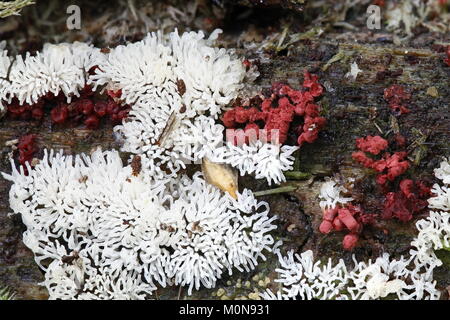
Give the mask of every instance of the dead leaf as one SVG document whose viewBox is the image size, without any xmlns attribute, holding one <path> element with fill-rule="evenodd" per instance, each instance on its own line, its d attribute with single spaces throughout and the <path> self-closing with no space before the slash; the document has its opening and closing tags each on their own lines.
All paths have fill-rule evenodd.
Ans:
<svg viewBox="0 0 450 320">
<path fill-rule="evenodd" d="M 206 158 L 203 158 L 202 165 L 202 171 L 206 181 L 211 184 L 217 187 L 221 190 L 227 192 L 235 199 L 237 199 L 238 182 L 237 175 L 236 171 L 230 166 L 225 164 L 215 163 Z"/>
</svg>

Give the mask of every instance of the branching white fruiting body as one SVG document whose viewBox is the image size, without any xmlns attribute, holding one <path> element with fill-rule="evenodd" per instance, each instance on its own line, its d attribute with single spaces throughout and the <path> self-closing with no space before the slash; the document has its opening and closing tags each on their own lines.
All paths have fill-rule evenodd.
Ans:
<svg viewBox="0 0 450 320">
<path fill-rule="evenodd" d="M 411 244 L 414 248 L 410 252 L 414 259 L 416 264 L 424 266 L 432 274 L 434 267 L 442 265 L 441 260 L 437 258 L 434 252 L 435 250 L 446 249 L 450 248 L 450 164 L 448 160 L 441 161 L 440 167 L 434 170 L 435 176 L 442 181 L 444 185 L 435 184 L 430 191 L 435 195 L 428 200 L 431 211 L 429 217 L 419 220 L 416 224 L 419 233 L 417 237 Z"/>
<path fill-rule="evenodd" d="M 231 165 L 239 170 L 240 175 L 254 174 L 257 179 L 267 179 L 269 185 L 273 182 L 277 184 L 286 181 L 283 171 L 292 170 L 295 159 L 292 154 L 300 148 L 296 146 L 280 145 L 262 142 L 258 140 L 247 144 L 236 146 L 229 142 L 224 145 L 209 152 L 209 157 L 214 161 Z"/>
<path fill-rule="evenodd" d="M 33 56 L 28 52 L 24 58 L 19 55 L 12 59 L 10 70 L 7 80 L 5 80 L 5 87 L 7 94 L 3 98 L 10 102 L 13 97 L 17 98 L 20 104 L 26 103 L 31 104 L 35 103 L 42 97 L 50 93 L 56 95 L 62 92 L 67 97 L 67 101 L 70 102 L 73 96 L 79 96 L 80 90 L 84 88 L 87 83 L 87 72 L 92 66 L 97 65 L 102 58 L 100 50 L 84 43 L 76 42 L 72 44 L 64 43 L 56 45 L 50 44 L 45 44 L 42 51 Z"/>
<path fill-rule="evenodd" d="M 123 298 L 135 299 L 148 297 L 158 284 L 165 287 L 169 283 L 187 286 L 189 294 L 202 286 L 212 288 L 225 270 L 232 274 L 234 268 L 240 271 L 248 271 L 254 269 L 260 259 L 265 259 L 264 252 L 270 252 L 274 241 L 269 232 L 277 227 L 273 224 L 275 217 L 268 217 L 268 203 L 257 201 L 249 189 L 240 193 L 237 200 L 206 183 L 198 172 L 192 179 L 184 176 L 174 179 L 167 178 L 156 181 L 148 178 L 150 173 L 144 168 L 138 173 L 133 171 L 132 165 L 124 166 L 117 152 L 96 150 L 91 156 L 82 155 L 73 157 L 46 151 L 43 159 L 32 169 L 27 163 L 28 176 L 24 174 L 23 166 L 18 170 L 13 166 L 12 174 L 2 174 L 6 179 L 13 182 L 10 192 L 10 205 L 14 213 L 21 213 L 23 221 L 27 228 L 23 237 L 24 243 L 34 252 L 36 262 L 46 273 L 44 284 L 48 288 L 51 298 L 75 299 L 96 298 L 102 299 Z"/>
<path fill-rule="evenodd" d="M 9 83 L 7 80 L 7 78 L 11 62 L 6 50 L 3 50 L 1 44 L 0 46 L 0 118 L 6 111 L 4 100 L 6 100 L 8 95 L 9 89 Z"/>
<path fill-rule="evenodd" d="M 292 153 L 299 148 L 288 146 L 279 147 L 269 143 L 265 144 L 260 142 L 239 149 L 223 144 L 224 127 L 216 122 L 221 112 L 233 101 L 244 86 L 243 79 L 255 79 L 254 67 L 247 72 L 242 62 L 232 50 L 214 47 L 214 43 L 221 31 L 217 29 L 205 40 L 203 32 L 187 32 L 179 35 L 177 31 L 164 35 L 160 32 L 148 34 L 142 41 L 125 45 L 120 45 L 103 54 L 98 48 L 82 43 L 46 44 L 40 53 L 12 58 L 2 49 L 0 55 L 0 113 L 5 111 L 4 105 L 16 97 L 20 104 L 33 104 L 43 97 L 63 93 L 69 102 L 87 85 L 98 91 L 107 89 L 119 93 L 122 103 L 130 104 L 132 108 L 124 122 L 114 128 L 115 135 L 122 143 L 122 151 L 146 155 L 146 165 L 156 181 L 164 176 L 161 167 L 166 168 L 171 176 L 175 176 L 189 163 L 200 163 L 203 157 L 209 154 L 223 158 L 225 162 L 238 167 L 241 174 L 253 174 L 259 179 L 264 178 L 271 182 L 279 183 L 286 180 L 282 171 L 292 169 L 293 160 Z M 250 163 L 245 160 L 235 161 L 242 156 L 246 159 L 252 158 Z"/>
<path fill-rule="evenodd" d="M 436 184 L 431 188 L 435 196 L 429 199 L 429 208 L 440 211 L 431 211 L 429 217 L 419 220 L 416 224 L 419 234 L 411 243 L 410 258 L 391 259 L 386 252 L 374 262 L 370 261 L 367 263 L 354 261 L 355 266 L 352 270 L 346 267 L 342 259 L 336 264 L 332 264 L 330 259 L 326 265 L 322 265 L 320 261 L 314 261 L 312 251 L 306 251 L 300 255 L 289 252 L 285 258 L 278 251 L 280 268 L 276 269 L 280 277 L 275 281 L 282 284 L 282 289 L 276 293 L 268 290 L 261 295 L 264 299 L 360 299 L 364 300 L 386 298 L 389 294 L 401 300 L 422 299 L 439 299 L 441 293 L 436 287 L 436 281 L 433 281 L 433 271 L 436 266 L 442 265 L 442 261 L 434 254 L 436 250 L 450 248 L 450 195 L 449 191 L 450 173 L 450 163 L 445 159 L 435 171 L 436 177 L 444 182 L 444 187 Z M 335 206 L 336 199 L 340 199 L 340 190 L 334 186 L 335 182 L 331 180 L 324 183 L 321 191 L 322 199 L 321 205 L 322 209 Z M 344 204 L 348 199 L 336 201 Z"/>
<path fill-rule="evenodd" d="M 401 300 L 422 299 L 439 299 L 440 291 L 435 287 L 436 283 L 432 280 L 427 272 L 421 272 L 419 267 L 411 269 L 411 258 L 391 259 L 387 253 L 378 258 L 374 262 L 370 261 L 367 263 L 354 261 L 356 266 L 352 269 L 347 268 L 342 258 L 336 265 L 332 263 L 331 258 L 326 265 L 314 260 L 312 251 L 308 250 L 299 255 L 290 251 L 285 258 L 278 251 L 280 266 L 276 270 L 280 276 L 275 281 L 282 284 L 282 289 L 275 294 L 269 289 L 260 295 L 266 299 L 280 299 L 287 300 L 291 299 L 352 300 L 364 300 L 386 298 L 389 294 Z"/>
<path fill-rule="evenodd" d="M 319 204 L 322 210 L 333 209 L 339 204 L 344 205 L 354 200 L 350 197 L 343 197 L 340 193 L 347 193 L 346 188 L 338 184 L 335 180 L 326 177 L 326 181 L 322 185 L 320 191 L 319 197 L 321 200 Z"/>
</svg>

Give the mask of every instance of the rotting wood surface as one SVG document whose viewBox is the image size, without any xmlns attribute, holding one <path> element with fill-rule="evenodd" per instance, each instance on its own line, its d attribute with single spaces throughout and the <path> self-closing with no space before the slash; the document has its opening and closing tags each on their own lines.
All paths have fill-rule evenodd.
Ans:
<svg viewBox="0 0 450 320">
<path fill-rule="evenodd" d="M 272 82 L 283 81 L 297 88 L 301 85 L 303 69 L 318 75 L 320 83 L 327 89 L 319 103 L 328 122 L 315 144 L 303 146 L 299 153 L 299 170 L 311 174 L 311 179 L 303 181 L 290 180 L 285 184 L 296 187 L 296 191 L 285 194 L 265 196 L 260 198 L 269 202 L 272 214 L 279 215 L 277 237 L 284 240 L 283 250 L 293 249 L 298 250 L 312 249 L 317 257 L 343 258 L 350 263 L 351 254 L 341 249 L 342 234 L 321 235 L 318 231 L 321 215 L 317 195 L 323 178 L 334 174 L 351 175 L 360 177 L 355 192 L 365 195 L 364 203 L 375 210 L 382 201 L 381 195 L 374 191 L 373 174 L 363 169 L 352 161 L 351 156 L 356 138 L 368 135 L 379 135 L 388 138 L 397 130 L 408 139 L 410 159 L 415 163 L 408 172 L 410 176 L 433 182 L 433 169 L 437 167 L 442 156 L 449 156 L 450 120 L 450 68 L 445 66 L 442 55 L 428 48 L 413 48 L 397 47 L 391 44 L 361 44 L 350 42 L 336 42 L 325 40 L 307 40 L 294 43 L 289 49 L 287 54 L 281 52 L 272 54 L 268 63 L 259 63 L 260 76 L 256 83 L 263 88 L 270 86 Z M 0 177 L 0 285 L 10 286 L 21 299 L 47 299 L 46 290 L 37 284 L 43 280 L 43 275 L 34 262 L 32 253 L 20 242 L 24 228 L 19 216 L 9 217 L 8 191 L 11 184 Z M 41 123 L 16 121 L 5 118 L 0 121 L 0 172 L 10 172 L 9 158 L 12 148 L 5 143 L 28 133 L 38 133 L 38 159 L 45 148 L 63 149 L 67 153 L 90 152 L 96 145 L 105 149 L 118 147 L 113 138 L 111 126 L 92 131 L 79 128 L 53 128 L 48 120 Z M 360 260 L 377 257 L 383 250 L 397 256 L 408 253 L 410 241 L 415 234 L 414 222 L 404 224 L 393 221 L 383 223 L 388 234 L 379 229 L 368 229 L 355 253 Z M 409 106 L 411 113 L 395 117 L 383 97 L 384 89 L 392 84 L 402 84 L 413 94 Z M 248 274 L 236 274 L 219 281 L 217 288 L 224 287 L 231 296 L 242 295 L 252 291 L 254 287 L 237 289 L 232 287 L 238 278 L 244 282 L 261 273 L 272 278 L 276 258 L 271 256 L 268 261 L 260 264 L 255 272 Z M 439 287 L 444 288 L 450 285 L 450 266 L 445 264 L 434 273 Z M 255 192 L 270 188 L 263 182 L 246 177 L 240 179 L 240 187 L 251 187 Z M 176 298 L 181 294 L 176 287 L 156 292 L 159 299 Z M 355 81 L 346 75 L 355 61 L 361 70 Z M 194 293 L 192 298 L 211 298 L 212 290 L 203 289 Z M 256 52 L 239 50 L 248 58 L 260 58 Z"/>
</svg>

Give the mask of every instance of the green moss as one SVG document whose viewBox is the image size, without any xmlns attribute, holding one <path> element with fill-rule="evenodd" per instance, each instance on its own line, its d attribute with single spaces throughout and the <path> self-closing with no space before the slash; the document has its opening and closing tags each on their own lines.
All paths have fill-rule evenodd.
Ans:
<svg viewBox="0 0 450 320">
<path fill-rule="evenodd" d="M 14 300 L 15 298 L 15 293 L 11 290 L 5 287 L 0 289 L 0 300 Z"/>
<path fill-rule="evenodd" d="M 447 268 L 450 268 L 450 248 L 445 248 L 447 249 L 443 249 L 435 251 L 436 256 L 440 259 Z"/>
<path fill-rule="evenodd" d="M 4 18 L 13 15 L 18 15 L 20 11 L 23 7 L 28 6 L 34 4 L 33 0 L 16 0 L 14 1 L 7 2 L 1 1 L 0 4 L 0 18 Z"/>
</svg>

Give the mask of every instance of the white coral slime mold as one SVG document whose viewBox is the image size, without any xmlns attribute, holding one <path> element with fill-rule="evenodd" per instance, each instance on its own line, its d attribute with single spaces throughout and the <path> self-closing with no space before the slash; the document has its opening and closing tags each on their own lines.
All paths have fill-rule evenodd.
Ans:
<svg viewBox="0 0 450 320">
<path fill-rule="evenodd" d="M 265 143 L 260 140 L 257 140 L 250 143 L 236 146 L 229 142 L 222 146 L 214 149 L 208 153 L 210 159 L 216 162 L 229 164 L 239 170 L 241 176 L 249 174 L 254 174 L 256 179 L 266 179 L 271 186 L 272 182 L 276 184 L 286 181 L 283 171 L 292 170 L 295 159 L 292 154 L 300 148 L 296 146 L 283 145 L 269 143 Z"/>
<path fill-rule="evenodd" d="M 449 250 L 450 246 L 450 162 L 446 159 L 440 163 L 440 167 L 434 170 L 435 176 L 442 181 L 444 185 L 435 184 L 431 190 L 434 195 L 428 200 L 431 211 L 429 217 L 420 220 L 415 224 L 419 232 L 417 237 L 412 243 L 413 248 L 411 252 L 415 259 L 416 265 L 422 265 L 432 273 L 434 267 L 442 265 L 442 261 L 436 257 L 434 250 L 446 249 Z"/>
<path fill-rule="evenodd" d="M 346 188 L 340 185 L 334 180 L 328 177 L 327 177 L 321 187 L 319 197 L 321 200 L 319 204 L 322 210 L 333 209 L 339 204 L 344 205 L 354 200 L 350 197 L 344 197 L 340 194 L 344 193 L 344 194 L 348 192 Z"/>
<path fill-rule="evenodd" d="M 24 58 L 19 55 L 13 59 L 7 81 L 8 93 L 7 100 L 10 102 L 13 97 L 17 98 L 20 104 L 26 103 L 31 104 L 36 103 L 38 99 L 50 93 L 57 95 L 61 92 L 67 97 L 67 101 L 70 102 L 73 96 L 79 96 L 79 91 L 84 88 L 87 83 L 87 71 L 93 66 L 99 63 L 102 57 L 99 49 L 95 48 L 84 43 L 76 42 L 72 44 L 62 43 L 57 45 L 49 44 L 44 45 L 44 49 L 33 56 L 28 52 Z"/>
<path fill-rule="evenodd" d="M 160 168 L 164 167 L 173 178 L 189 163 L 200 163 L 204 156 L 215 157 L 238 168 L 241 175 L 254 174 L 258 179 L 265 178 L 271 184 L 286 181 L 283 171 L 292 169 L 294 158 L 291 154 L 299 148 L 292 146 L 280 146 L 269 143 L 257 142 L 249 146 L 236 147 L 223 144 L 224 127 L 215 121 L 244 86 L 243 79 L 254 76 L 254 70 L 250 70 L 253 74 L 247 73 L 241 59 L 231 50 L 213 46 L 221 30 L 217 29 L 207 39 L 202 32 L 187 32 L 180 35 L 177 31 L 165 35 L 160 32 L 150 34 L 141 41 L 109 49 L 109 53 L 103 53 L 98 49 L 83 43 L 46 44 L 42 51 L 33 56 L 28 53 L 25 58 L 18 56 L 12 60 L 3 49 L 0 55 L 0 112 L 5 110 L 1 103 L 11 102 L 12 98 L 17 98 L 20 104 L 27 103 L 32 104 L 48 94 L 64 93 L 69 103 L 88 84 L 95 90 L 111 90 L 120 94 L 121 102 L 132 105 L 126 121 L 114 128 L 115 135 L 122 143 L 122 151 L 145 155 L 145 167 L 152 172 L 155 181 L 165 175 Z"/>
<path fill-rule="evenodd" d="M 205 40 L 203 32 L 185 32 L 180 36 L 177 30 L 165 36 L 161 32 L 151 33 L 141 41 L 112 49 L 104 61 L 100 62 L 95 75 L 91 76 L 90 81 L 95 85 L 106 85 L 117 90 L 122 90 L 122 97 L 128 104 L 167 97 L 166 105 L 155 106 L 172 110 L 178 110 L 183 104 L 186 109 L 182 117 L 193 117 L 198 114 L 206 113 L 216 118 L 224 107 L 234 99 L 243 85 L 242 81 L 246 73 L 241 60 L 237 58 L 231 50 L 221 49 L 211 46 L 222 31 L 218 28 Z M 183 89 L 179 91 L 179 85 L 182 81 Z M 153 106 L 144 106 L 151 109 Z"/>
<path fill-rule="evenodd" d="M 259 259 L 265 259 L 264 252 L 270 252 L 274 241 L 269 232 L 276 227 L 268 214 L 268 205 L 264 202 L 257 202 L 250 190 L 244 190 L 236 200 L 205 182 L 198 173 L 191 179 L 185 176 L 175 179 L 166 178 L 156 182 L 148 178 L 149 172 L 144 168 L 137 174 L 130 165 L 124 166 L 117 152 L 96 150 L 91 156 L 69 156 L 45 150 L 45 156 L 33 169 L 27 164 L 28 175 L 24 174 L 23 166 L 18 170 L 13 166 L 12 174 L 2 174 L 5 178 L 13 182 L 10 192 L 10 205 L 14 213 L 20 213 L 27 228 L 23 236 L 24 243 L 34 252 L 36 262 L 46 273 L 44 282 L 52 299 L 107 299 L 122 298 L 133 299 L 150 297 L 157 284 L 164 286 L 173 283 L 188 286 L 188 293 L 203 286 L 211 289 L 224 271 L 232 272 L 234 268 L 240 271 L 249 271 L 257 265 Z"/>
<path fill-rule="evenodd" d="M 407 259 L 403 257 L 396 259 L 390 258 L 389 254 L 385 253 L 373 262 L 370 259 L 368 263 L 362 262 L 357 263 L 354 257 L 353 258 L 356 265 L 349 273 L 349 282 L 346 289 L 349 293 L 352 300 L 369 300 L 385 298 L 389 296 L 399 300 L 435 300 L 440 298 L 440 292 L 436 287 L 436 283 L 430 276 L 428 272 L 423 272 L 420 267 L 411 263 L 412 257 Z"/>
<path fill-rule="evenodd" d="M 127 103 L 132 104 L 132 108 L 123 124 L 114 128 L 115 133 L 123 142 L 122 150 L 135 153 L 145 153 L 151 161 L 147 163 L 149 168 L 165 166 L 175 175 L 189 163 L 198 163 L 209 151 L 221 146 L 223 139 L 223 127 L 214 121 L 225 107 L 237 96 L 246 72 L 241 60 L 236 58 L 233 51 L 211 47 L 221 30 L 215 30 L 207 40 L 202 32 L 190 32 L 179 35 L 177 31 L 164 35 L 160 33 L 151 33 L 142 41 L 113 49 L 99 65 L 95 75 L 91 76 L 90 81 L 94 86 L 103 85 L 114 90 L 121 90 L 121 98 Z"/>
<path fill-rule="evenodd" d="M 386 298 L 389 294 L 401 300 L 422 299 L 440 299 L 440 292 L 436 287 L 436 281 L 433 281 L 433 270 L 438 266 L 442 266 L 442 261 L 436 256 L 435 250 L 450 249 L 450 195 L 449 191 L 450 173 L 450 165 L 448 160 L 444 160 L 434 172 L 436 177 L 444 182 L 444 187 L 436 183 L 431 190 L 436 195 L 428 200 L 430 209 L 434 209 L 427 218 L 419 220 L 416 225 L 419 232 L 417 236 L 411 243 L 412 248 L 409 253 L 409 258 L 392 259 L 386 252 L 374 262 L 357 262 L 354 257 L 355 267 L 350 271 L 341 260 L 332 267 L 330 260 L 327 265 L 321 266 L 319 261 L 314 262 L 312 251 L 306 251 L 300 255 L 289 252 L 285 258 L 278 251 L 280 268 L 276 269 L 280 277 L 275 281 L 282 284 L 282 290 L 275 293 L 269 290 L 263 293 L 262 297 L 266 299 L 360 299 L 364 300 Z M 321 196 L 324 201 L 320 203 L 322 208 L 332 207 L 338 202 L 345 203 L 348 199 L 343 202 L 340 197 L 340 189 L 335 187 L 335 181 L 329 180 L 322 187 Z M 333 280 L 331 285 L 326 281 Z"/>
<path fill-rule="evenodd" d="M 309 300 L 314 299 L 346 299 L 346 296 L 341 294 L 348 280 L 348 273 L 342 259 L 338 264 L 332 264 L 331 258 L 326 265 L 321 265 L 319 260 L 315 263 L 311 249 L 300 254 L 296 254 L 292 251 L 289 251 L 286 257 L 283 257 L 280 252 L 277 252 L 279 260 L 280 267 L 275 270 L 279 274 L 279 278 L 274 280 L 282 285 L 282 290 L 275 295 L 269 288 L 261 296 L 266 299 L 284 299 L 282 300 L 295 299 Z"/>
<path fill-rule="evenodd" d="M 8 81 L 7 80 L 8 72 L 10 67 L 11 61 L 8 55 L 7 56 L 7 51 L 2 49 L 2 45 L 0 42 L 0 118 L 3 116 L 6 111 L 6 109 L 4 105 L 3 106 L 3 101 L 6 100 L 10 89 L 10 85 Z"/>
<path fill-rule="evenodd" d="M 400 300 L 423 299 L 436 299 L 440 298 L 440 292 L 435 288 L 436 283 L 431 280 L 427 273 L 420 273 L 417 268 L 410 269 L 411 259 L 391 259 L 388 254 L 384 254 L 373 262 L 355 262 L 355 267 L 351 269 L 347 267 L 342 259 L 334 265 L 330 258 L 327 264 L 322 264 L 320 260 L 315 261 L 311 250 L 303 252 L 301 255 L 295 254 L 291 250 L 285 258 L 278 251 L 280 267 L 276 269 L 280 277 L 274 280 L 282 285 L 281 290 L 274 294 L 269 288 L 260 295 L 265 299 L 272 300 L 306 299 L 335 300 L 367 300 L 384 298 L 390 295 Z"/>
<path fill-rule="evenodd" d="M 435 176 L 443 182 L 444 184 L 449 185 L 450 183 L 450 165 L 449 160 L 445 160 L 441 162 L 440 167 L 434 170 Z"/>
<path fill-rule="evenodd" d="M 255 199 L 250 190 L 244 190 L 235 201 L 230 195 L 223 196 L 220 190 L 208 184 L 197 174 L 191 183 L 184 179 L 184 183 L 177 185 L 179 199 L 173 204 L 182 206 L 185 225 L 181 226 L 186 230 L 173 247 L 175 250 L 171 257 L 169 269 L 169 277 L 175 277 L 175 284 L 189 285 L 189 293 L 194 286 L 198 290 L 201 284 L 208 288 L 214 287 L 216 279 L 221 277 L 223 270 L 227 270 L 231 274 L 233 268 L 248 272 L 256 267 L 258 258 L 265 260 L 264 251 L 270 251 L 274 241 L 269 232 L 277 227 L 272 223 L 275 218 L 268 218 L 268 205 L 264 202 L 259 202 Z"/>
</svg>

